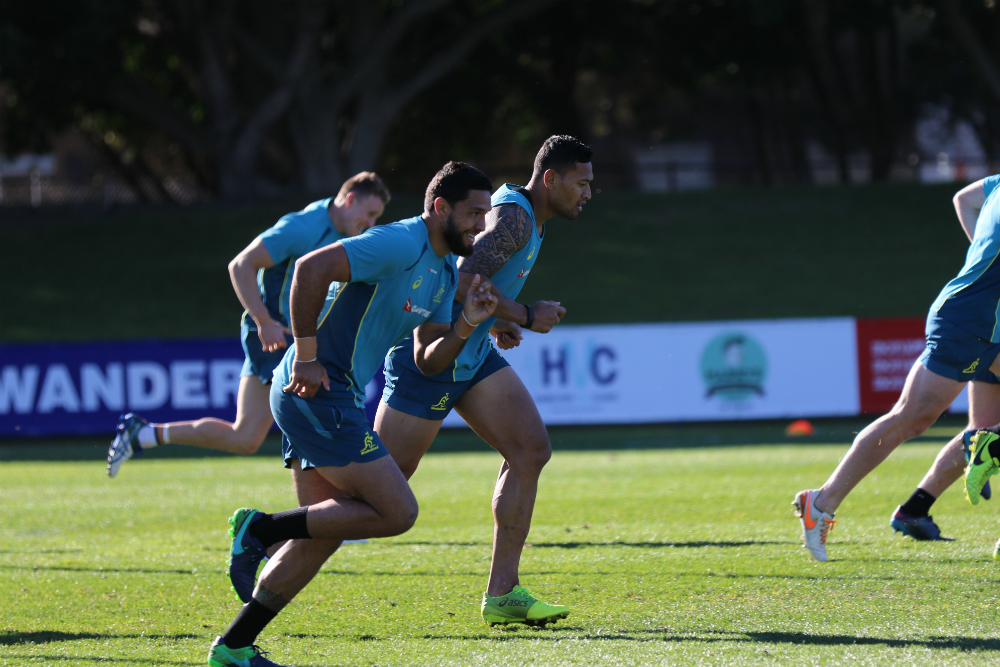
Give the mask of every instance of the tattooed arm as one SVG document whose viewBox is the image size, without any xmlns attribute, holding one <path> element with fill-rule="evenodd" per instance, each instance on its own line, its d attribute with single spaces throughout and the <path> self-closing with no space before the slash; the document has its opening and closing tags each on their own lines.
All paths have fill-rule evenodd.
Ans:
<svg viewBox="0 0 1000 667">
<path fill-rule="evenodd" d="M 487 214 L 486 229 L 476 240 L 473 253 L 470 257 L 458 261 L 459 279 L 455 300 L 463 300 L 475 274 L 491 278 L 517 252 L 527 244 L 532 235 L 533 222 L 530 216 L 521 206 L 510 203 L 495 207 Z M 557 302 L 540 301 L 533 306 L 534 321 L 530 330 L 542 333 L 548 332 L 566 312 Z M 525 325 L 528 318 L 528 308 L 508 298 L 494 285 L 491 292 L 499 301 L 493 314 L 495 318 Z"/>
</svg>

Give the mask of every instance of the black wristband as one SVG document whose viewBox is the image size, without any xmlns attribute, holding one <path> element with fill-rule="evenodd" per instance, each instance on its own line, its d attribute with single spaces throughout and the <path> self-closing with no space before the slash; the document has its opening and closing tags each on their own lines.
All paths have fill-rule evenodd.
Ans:
<svg viewBox="0 0 1000 667">
<path fill-rule="evenodd" d="M 525 305 L 527 311 L 527 315 L 526 322 L 523 326 L 528 329 L 530 329 L 534 321 L 534 316 L 533 309 L 531 305 Z"/>
</svg>

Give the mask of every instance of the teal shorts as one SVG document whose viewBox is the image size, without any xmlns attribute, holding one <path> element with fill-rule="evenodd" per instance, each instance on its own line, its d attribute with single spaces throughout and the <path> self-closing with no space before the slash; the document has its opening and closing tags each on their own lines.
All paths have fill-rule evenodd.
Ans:
<svg viewBox="0 0 1000 667">
<path fill-rule="evenodd" d="M 369 423 L 365 412 L 355 405 L 353 395 L 345 390 L 343 396 L 325 397 L 321 403 L 315 399 L 304 399 L 292 393 L 285 392 L 278 385 L 271 385 L 270 402 L 272 413 L 283 435 L 282 441 L 283 457 L 286 468 L 290 468 L 293 460 L 298 459 L 303 470 L 327 466 L 343 467 L 352 462 L 364 463 L 376 460 L 389 453 Z"/>
</svg>

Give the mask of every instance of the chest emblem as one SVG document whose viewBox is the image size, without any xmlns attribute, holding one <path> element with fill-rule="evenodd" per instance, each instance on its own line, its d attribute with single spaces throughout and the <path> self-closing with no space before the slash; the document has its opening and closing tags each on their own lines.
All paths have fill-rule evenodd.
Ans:
<svg viewBox="0 0 1000 667">
<path fill-rule="evenodd" d="M 413 289 L 417 289 L 422 283 L 422 276 L 419 276 L 412 286 Z"/>
<path fill-rule="evenodd" d="M 533 246 L 530 251 L 529 254 L 526 259 L 529 260 L 531 260 L 535 252 L 535 249 L 537 249 Z"/>
<path fill-rule="evenodd" d="M 445 287 L 441 287 L 435 296 L 433 300 L 434 303 L 441 303 L 442 298 L 445 292 Z"/>
<path fill-rule="evenodd" d="M 521 271 L 517 276 L 518 278 L 525 277 L 530 273 L 530 270 L 525 270 L 527 269 L 523 266 Z"/>
</svg>

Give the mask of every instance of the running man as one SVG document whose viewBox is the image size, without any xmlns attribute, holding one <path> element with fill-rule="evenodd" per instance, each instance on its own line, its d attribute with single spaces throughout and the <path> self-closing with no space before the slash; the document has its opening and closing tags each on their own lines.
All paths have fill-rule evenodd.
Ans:
<svg viewBox="0 0 1000 667">
<path fill-rule="evenodd" d="M 552 454 L 545 427 L 532 398 L 515 372 L 492 345 L 485 325 L 475 332 L 456 361 L 440 374 L 425 373 L 414 364 L 415 339 L 409 337 L 389 352 L 385 364 L 386 384 L 374 426 L 407 479 L 411 477 L 440 429 L 443 419 L 453 408 L 490 445 L 504 457 L 493 496 L 495 527 L 491 568 L 480 611 L 488 624 L 524 623 L 540 625 L 567 617 L 570 608 L 542 602 L 520 584 L 518 573 L 520 556 L 529 531 L 540 472 Z M 499 301 L 494 317 L 518 325 L 511 330 L 509 325 L 490 319 L 496 333 L 518 338 L 521 326 L 543 334 L 551 330 L 567 312 L 558 302 L 542 301 L 527 306 L 514 302 L 537 259 L 545 232 L 545 222 L 556 215 L 574 221 L 591 196 L 592 150 L 574 137 L 554 136 L 545 141 L 535 159 L 532 178 L 526 187 L 506 184 L 494 193 L 486 231 L 476 238 L 473 256 L 459 260 L 459 282 L 456 299 L 464 299 L 476 275 L 491 278 L 493 294 Z M 463 306 L 456 302 L 454 319 Z"/>
<path fill-rule="evenodd" d="M 909 499 L 895 510 L 890 518 L 890 527 L 917 540 L 949 540 L 941 536 L 941 531 L 929 514 L 930 508 L 946 489 L 962 477 L 969 458 L 973 437 L 978 431 L 1000 423 L 1000 379 L 986 368 L 978 372 L 969 386 L 969 416 L 967 430 L 959 433 L 940 451 L 934 462 Z M 985 499 L 992 497 L 988 481 L 979 494 Z"/>
<path fill-rule="evenodd" d="M 969 185 L 958 192 L 953 199 L 958 218 L 971 243 L 964 266 L 958 276 L 947 284 L 930 308 L 926 327 L 927 343 L 925 350 L 911 369 L 900 398 L 891 411 L 864 429 L 823 487 L 799 492 L 792 504 L 801 521 L 805 545 L 811 556 L 818 561 L 827 561 L 826 543 L 836 510 L 853 488 L 901 443 L 919 435 L 932 425 L 957 397 L 966 383 L 975 379 L 983 370 L 1000 371 L 997 355 L 1000 350 L 1000 262 L 995 261 L 1000 253 L 1000 175 L 994 175 Z M 968 490 L 972 502 L 978 502 L 982 484 L 976 490 Z M 973 468 L 980 452 L 974 452 Z"/>
<path fill-rule="evenodd" d="M 260 448 L 273 423 L 268 399 L 272 373 L 292 341 L 288 328 L 289 296 L 296 259 L 341 239 L 357 236 L 372 227 L 390 199 L 390 193 L 380 178 L 373 172 L 362 172 L 346 180 L 336 197 L 314 202 L 301 211 L 286 215 L 258 237 L 230 262 L 229 271 L 234 289 L 245 309 L 241 324 L 241 338 L 246 357 L 238 390 L 236 422 L 232 423 L 214 418 L 152 425 L 132 412 L 121 418 L 108 457 L 108 476 L 115 477 L 124 461 L 161 444 L 185 444 L 250 456 Z"/>
<path fill-rule="evenodd" d="M 273 666 L 253 644 L 261 631 L 308 582 L 344 540 L 393 536 L 409 530 L 419 508 L 404 476 L 368 423 L 363 407 L 364 391 L 388 349 L 414 331 L 416 364 L 424 373 L 435 374 L 450 366 L 478 326 L 493 313 L 498 300 L 490 294 L 490 282 L 475 275 L 453 323 L 452 304 L 458 280 L 453 254 L 470 255 L 476 234 L 484 229 L 492 187 L 485 175 L 468 165 L 451 161 L 438 172 L 426 190 L 423 215 L 380 227 L 306 255 L 297 264 L 291 292 L 291 322 L 295 339 L 275 373 L 269 401 L 282 433 L 285 466 L 290 468 L 299 508 L 271 515 L 242 507 L 230 520 L 234 537 L 229 564 L 230 580 L 245 605 L 224 635 L 212 643 L 207 662 L 216 667 L 235 665 Z M 255 589 L 254 576 L 267 547 L 286 541 L 263 569 Z M 345 284 L 333 298 L 324 299 L 332 282 Z"/>
</svg>

